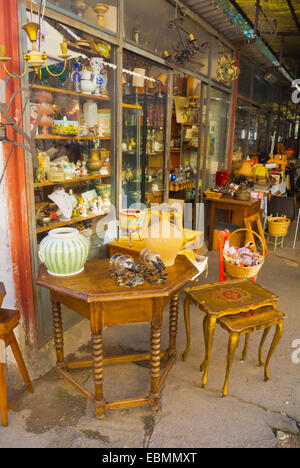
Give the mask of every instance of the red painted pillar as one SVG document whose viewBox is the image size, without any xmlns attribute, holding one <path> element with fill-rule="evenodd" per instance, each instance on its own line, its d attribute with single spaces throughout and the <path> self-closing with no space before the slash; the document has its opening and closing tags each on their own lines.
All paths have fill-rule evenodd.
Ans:
<svg viewBox="0 0 300 468">
<path fill-rule="evenodd" d="M 232 112 L 231 117 L 230 136 L 230 140 L 228 154 L 228 163 L 227 170 L 229 171 L 231 170 L 232 156 L 233 149 L 234 135 L 235 127 L 236 107 L 237 103 L 238 85 L 238 80 L 237 78 L 234 82 L 234 86 L 232 98 Z M 239 51 L 236 51 L 236 60 L 239 65 L 239 59 L 240 55 Z"/>
<path fill-rule="evenodd" d="M 26 191 L 25 163 L 24 150 L 15 146 L 8 164 L 5 179 L 8 204 L 10 243 L 16 299 L 16 308 L 20 310 L 23 325 L 25 328 L 26 344 L 32 347 L 37 344 L 35 314 L 34 310 L 33 281 L 31 269 L 31 259 L 29 238 L 27 200 Z M 19 73 L 19 34 L 24 34 L 18 24 L 18 0 L 0 0 L 0 44 L 6 45 L 6 55 L 13 59 L 7 63 L 7 67 L 10 72 Z M 22 112 L 22 101 L 20 92 L 14 100 L 10 109 L 9 116 L 18 122 Z M 6 104 L 11 96 L 21 85 L 20 80 L 10 78 L 6 86 Z M 7 160 L 11 145 L 5 142 L 3 145 L 4 159 Z M 8 126 L 8 138 L 16 140 L 16 132 Z M 0 67 L 0 78 L 4 79 L 6 75 L 1 64 Z M 18 141 L 22 142 L 21 136 L 17 136 Z"/>
</svg>

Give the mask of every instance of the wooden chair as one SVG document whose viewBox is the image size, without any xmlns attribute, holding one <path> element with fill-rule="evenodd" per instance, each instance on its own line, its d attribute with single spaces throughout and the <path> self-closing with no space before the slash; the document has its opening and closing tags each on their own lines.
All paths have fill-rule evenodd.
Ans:
<svg viewBox="0 0 300 468">
<path fill-rule="evenodd" d="M 268 368 L 270 360 L 279 342 L 283 332 L 283 320 L 286 316 L 275 308 L 270 306 L 271 307 L 264 307 L 255 311 L 250 311 L 246 313 L 242 314 L 227 316 L 217 319 L 217 323 L 230 334 L 228 345 L 227 366 L 225 380 L 223 388 L 223 397 L 226 397 L 228 393 L 228 388 L 229 378 L 235 351 L 239 344 L 240 336 L 245 333 L 248 338 L 253 331 L 264 329 L 264 331 L 259 348 L 259 364 L 261 367 L 264 363 L 262 355 L 262 349 L 265 341 L 272 326 L 276 326 L 276 330 L 274 336 L 267 358 L 264 371 L 265 377 L 265 381 L 268 381 L 270 377 Z M 245 360 L 246 355 L 245 348 L 244 348 L 242 360 Z M 248 341 L 247 339 L 245 347 L 247 347 Z"/>
<path fill-rule="evenodd" d="M 19 312 L 15 310 L 10 310 L 1 308 L 0 311 L 0 412 L 3 427 L 8 425 L 8 412 L 26 391 L 33 393 L 33 387 L 24 362 L 20 349 L 14 334 L 13 329 L 19 324 L 20 316 Z M 23 388 L 12 402 L 8 403 L 7 398 L 5 363 L 6 359 L 6 346 L 10 346 L 14 355 L 17 364 L 25 384 Z M 0 307 L 6 294 L 4 285 L 0 282 Z"/>
<path fill-rule="evenodd" d="M 268 251 L 267 243 L 265 237 L 264 233 L 264 229 L 261 222 L 261 218 L 259 214 L 257 213 L 248 217 L 244 218 L 244 223 L 246 228 L 249 229 L 249 237 L 251 241 L 255 244 L 255 239 L 253 235 L 253 231 L 257 232 L 260 236 L 263 242 L 264 247 L 265 251 L 265 256 L 267 257 L 269 252 Z"/>
</svg>

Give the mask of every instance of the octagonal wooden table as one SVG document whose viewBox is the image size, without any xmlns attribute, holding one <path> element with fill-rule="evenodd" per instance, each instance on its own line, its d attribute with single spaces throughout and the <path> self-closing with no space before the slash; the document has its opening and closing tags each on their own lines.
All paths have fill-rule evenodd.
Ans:
<svg viewBox="0 0 300 468">
<path fill-rule="evenodd" d="M 161 387 L 176 358 L 176 341 L 178 314 L 179 290 L 199 272 L 185 256 L 178 256 L 174 266 L 167 268 L 168 278 L 166 283 L 153 285 L 149 283 L 130 289 L 117 285 L 115 280 L 109 277 L 109 260 L 99 260 L 87 262 L 84 271 L 79 275 L 68 277 L 55 277 L 47 273 L 47 268 L 43 264 L 39 270 L 37 284 L 50 290 L 54 328 L 54 335 L 57 358 L 57 372 L 85 395 L 89 399 L 94 402 L 96 415 L 100 420 L 108 409 L 116 409 L 149 404 L 155 410 L 159 409 Z M 104 364 L 111 364 L 137 361 L 150 360 L 150 393 L 146 396 L 108 402 L 104 400 L 103 389 L 104 375 L 103 368 Z M 107 358 L 103 358 L 103 349 L 102 332 L 104 327 L 139 322 L 151 322 L 151 339 L 150 352 Z M 93 351 L 93 360 L 87 361 L 65 362 L 62 321 L 61 304 L 63 304 L 90 321 Z M 93 366 L 95 393 L 91 393 L 74 379 L 69 370 Z M 169 325 L 169 349 L 165 352 L 161 352 L 161 331 L 164 307 L 170 302 Z M 161 374 L 160 358 L 167 355 L 168 359 L 167 365 Z"/>
</svg>

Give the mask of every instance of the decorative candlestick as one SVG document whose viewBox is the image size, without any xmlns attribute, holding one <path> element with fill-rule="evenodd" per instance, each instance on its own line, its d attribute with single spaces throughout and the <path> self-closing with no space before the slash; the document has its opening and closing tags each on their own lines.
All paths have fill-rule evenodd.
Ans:
<svg viewBox="0 0 300 468">
<path fill-rule="evenodd" d="M 106 5 L 98 3 L 94 7 L 94 11 L 96 12 L 97 16 L 97 24 L 102 27 L 106 27 L 105 26 L 104 14 L 109 10 L 109 7 Z"/>
</svg>

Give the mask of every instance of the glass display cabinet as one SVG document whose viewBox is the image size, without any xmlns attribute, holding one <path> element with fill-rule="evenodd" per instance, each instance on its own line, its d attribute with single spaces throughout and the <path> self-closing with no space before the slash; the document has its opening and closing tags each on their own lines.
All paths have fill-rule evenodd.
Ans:
<svg viewBox="0 0 300 468">
<path fill-rule="evenodd" d="M 125 209 L 130 208 L 130 206 L 141 201 L 142 172 L 141 161 L 141 122 L 142 108 L 139 104 L 133 105 L 127 104 L 123 104 L 123 132 L 122 155 L 122 208 Z"/>
<path fill-rule="evenodd" d="M 162 203 L 164 199 L 165 147 L 166 135 L 166 114 L 168 85 L 165 70 L 148 60 L 126 52 L 124 56 L 123 83 L 123 102 L 124 116 L 131 112 L 128 118 L 124 117 L 123 128 L 123 144 L 124 148 L 122 168 L 124 177 L 133 179 L 126 189 L 132 188 L 129 199 L 149 205 L 155 203 Z M 131 129 L 128 125 L 128 121 L 136 122 Z M 129 145 L 134 154 L 130 157 L 128 151 Z M 140 125 L 140 130 L 135 125 Z M 131 194 L 135 192 L 135 197 Z"/>
<path fill-rule="evenodd" d="M 163 199 L 164 185 L 165 140 L 166 99 L 165 96 L 157 96 L 144 93 L 131 96 L 125 96 L 126 102 L 131 104 L 133 102 L 140 107 L 141 117 L 140 121 L 141 125 L 140 134 L 140 138 L 138 138 L 136 147 L 138 148 L 140 143 L 141 158 L 140 169 L 140 201 L 149 205 L 153 203 L 162 203 Z"/>
<path fill-rule="evenodd" d="M 67 43 L 69 56 L 66 67 L 59 62 L 49 58 L 48 69 L 42 68 L 40 77 L 33 72 L 29 75 L 30 103 L 30 118 L 31 134 L 34 141 L 33 162 L 34 191 L 37 243 L 39 244 L 48 232 L 55 228 L 67 226 L 75 227 L 90 239 L 90 258 L 99 257 L 99 250 L 104 241 L 104 227 L 102 235 L 98 222 L 101 218 L 107 215 L 115 202 L 114 167 L 114 132 L 112 106 L 116 66 L 113 64 L 114 52 L 108 44 L 106 54 L 100 53 L 99 43 L 92 38 L 75 30 L 51 20 L 45 20 L 46 33 L 43 37 L 42 46 L 46 51 L 48 57 L 56 56 L 53 52 L 58 49 L 62 34 Z"/>
</svg>

